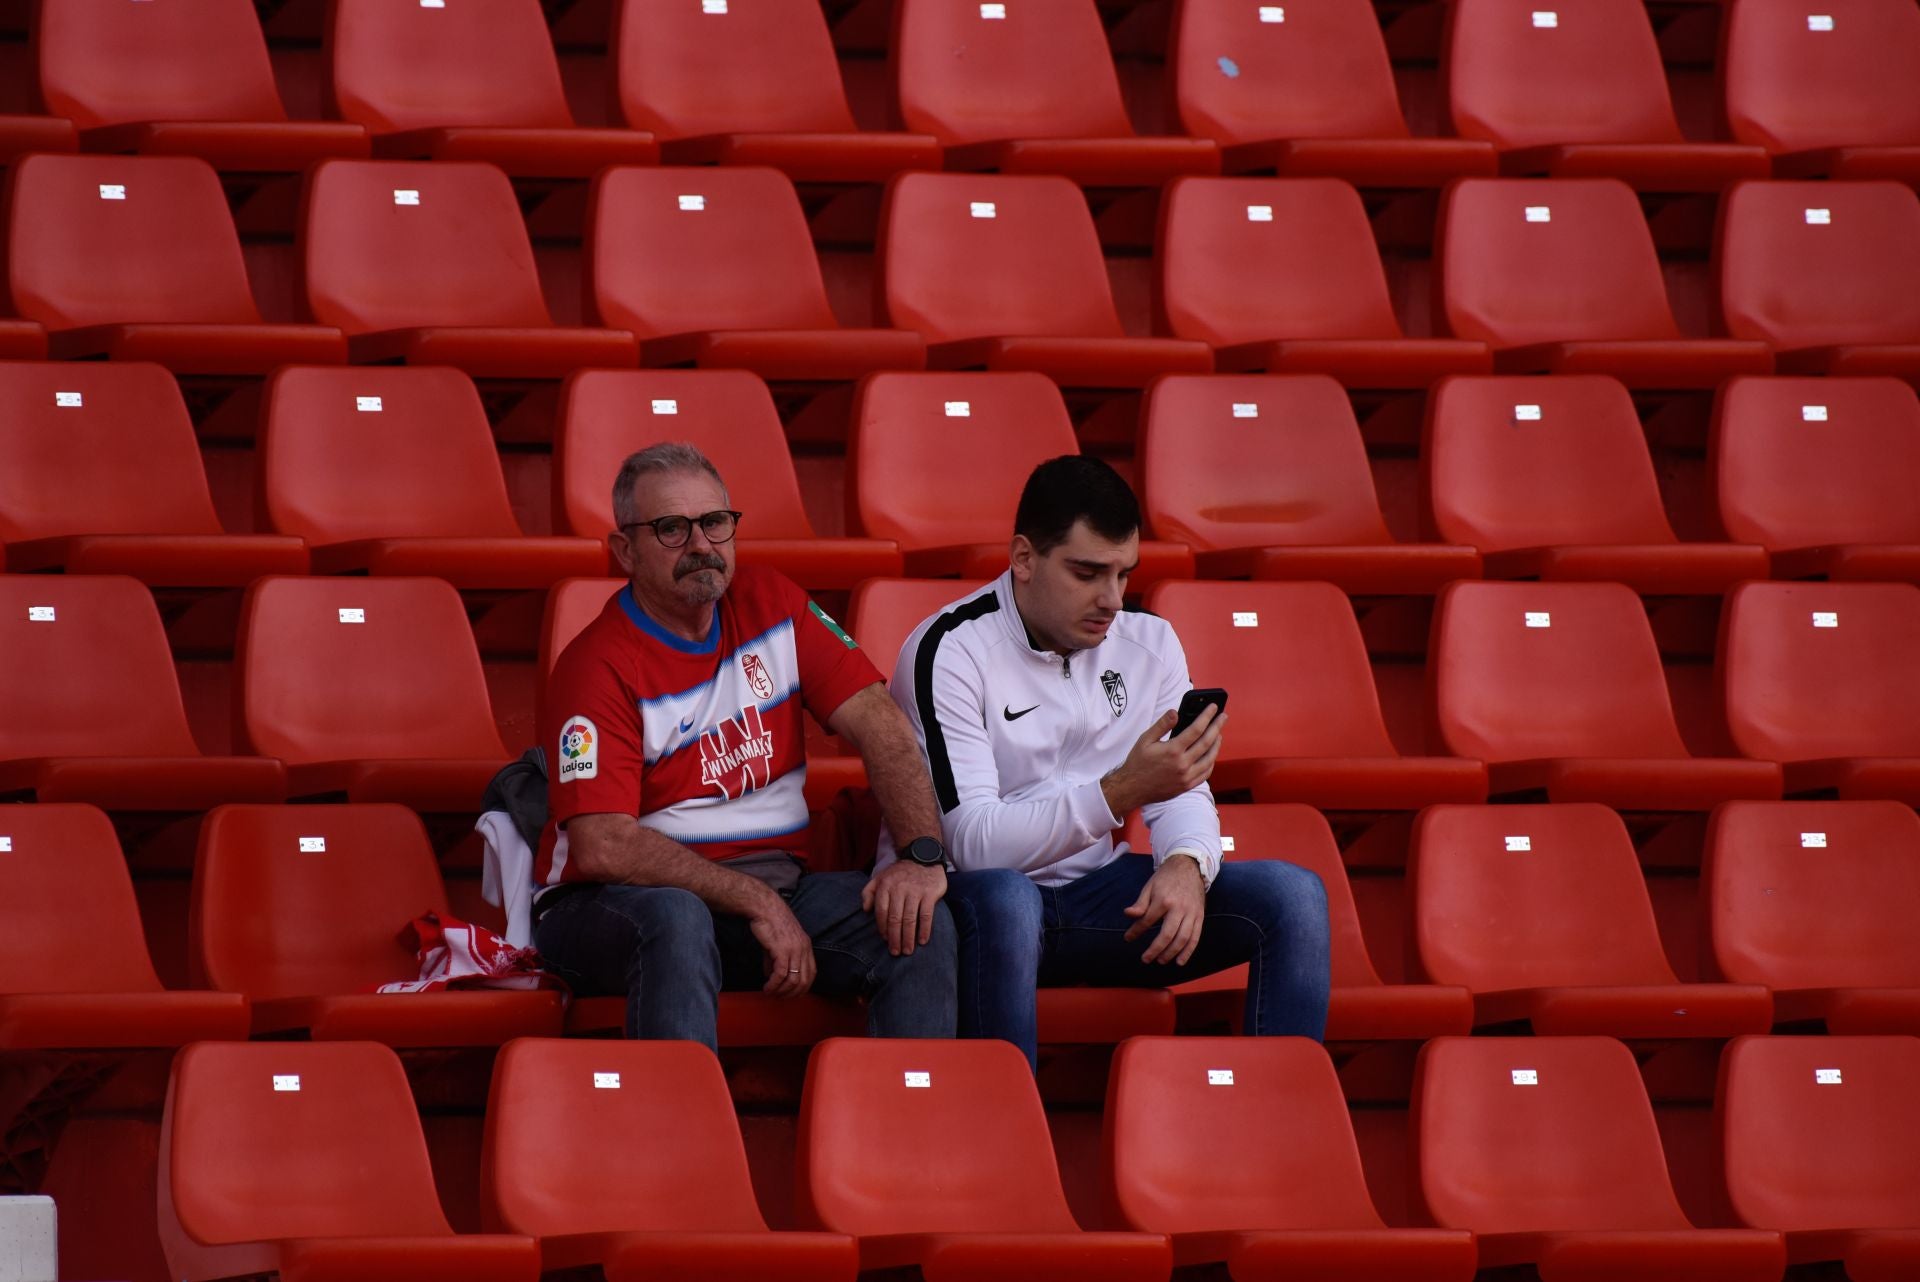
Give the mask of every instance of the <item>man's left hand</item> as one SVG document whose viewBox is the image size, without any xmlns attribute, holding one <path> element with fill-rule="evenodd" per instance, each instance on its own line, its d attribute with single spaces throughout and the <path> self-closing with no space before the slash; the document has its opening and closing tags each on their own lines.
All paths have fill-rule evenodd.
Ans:
<svg viewBox="0 0 1920 1282">
<path fill-rule="evenodd" d="M 1158 923 L 1159 933 L 1142 955 L 1142 962 L 1184 965 L 1190 960 L 1200 939 L 1205 914 L 1206 884 L 1198 862 L 1183 853 L 1168 858 L 1152 875 L 1134 904 L 1123 910 L 1126 915 L 1136 919 L 1123 938 L 1130 943 Z"/>
<path fill-rule="evenodd" d="M 862 892 L 862 910 L 873 912 L 879 932 L 887 939 L 891 956 L 911 955 L 917 946 L 928 943 L 931 935 L 936 905 L 945 894 L 947 883 L 945 868 L 922 864 L 902 859 L 871 877 Z"/>
</svg>

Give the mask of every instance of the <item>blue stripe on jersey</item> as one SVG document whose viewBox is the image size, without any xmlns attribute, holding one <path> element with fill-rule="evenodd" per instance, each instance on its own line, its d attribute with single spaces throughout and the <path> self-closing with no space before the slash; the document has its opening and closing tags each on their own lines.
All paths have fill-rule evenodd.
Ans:
<svg viewBox="0 0 1920 1282">
<path fill-rule="evenodd" d="M 719 670 L 725 667 L 724 663 L 717 666 L 715 676 L 679 691 L 648 697 L 638 701 L 637 706 L 643 717 L 650 706 L 682 700 L 712 685 L 719 675 Z M 786 618 L 759 634 L 739 642 L 728 655 L 727 662 L 734 660 L 741 651 L 764 641 L 783 629 L 791 629 L 792 619 Z M 689 643 L 679 642 L 679 647 L 684 649 Z M 717 632 L 713 644 L 717 648 Z M 716 613 L 716 630 L 718 625 L 718 618 Z M 712 651 L 697 651 L 704 654 Z"/>
<path fill-rule="evenodd" d="M 677 736 L 683 740 L 680 745 L 646 761 L 649 766 L 664 762 L 697 745 L 702 736 L 717 729 L 723 721 L 738 719 L 739 713 L 737 709 L 734 713 L 722 715 L 721 719 L 699 727 L 690 727 L 681 731 L 676 724 Z M 797 684 L 784 691 L 777 693 L 773 699 L 760 705 L 763 716 L 781 706 L 800 690 Z"/>
<path fill-rule="evenodd" d="M 646 614 L 636 601 L 630 584 L 616 594 L 622 609 L 633 624 L 652 638 L 679 652 L 696 655 L 711 654 L 717 649 L 721 628 L 719 612 L 715 612 L 709 636 L 703 641 L 691 642 L 670 633 Z"/>
<path fill-rule="evenodd" d="M 796 827 L 744 833 L 700 836 L 676 836 L 659 828 L 654 829 L 683 844 L 702 846 L 763 840 L 775 837 L 795 835 L 807 831 L 810 822 L 804 821 Z M 642 826 L 652 826 L 647 823 L 648 816 L 641 816 L 637 822 Z"/>
</svg>

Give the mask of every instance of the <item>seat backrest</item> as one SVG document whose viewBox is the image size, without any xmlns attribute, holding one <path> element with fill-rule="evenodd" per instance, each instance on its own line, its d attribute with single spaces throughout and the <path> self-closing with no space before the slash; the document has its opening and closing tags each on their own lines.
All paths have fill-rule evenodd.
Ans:
<svg viewBox="0 0 1920 1282">
<path fill-rule="evenodd" d="M 8 426 L 0 434 L 0 542 L 76 534 L 221 534 L 189 413 L 174 378 L 161 366 L 137 362 L 75 363 L 0 362 L 0 417 Z"/>
<path fill-rule="evenodd" d="M 1783 762 L 1845 757 L 1920 757 L 1920 588 L 1910 584 L 1748 583 L 1736 587 L 1725 600 L 1718 653 L 1730 735 L 1742 754 L 1756 759 Z"/>
<path fill-rule="evenodd" d="M 1004 336 L 1123 337 L 1090 211 L 1078 187 L 1061 177 L 911 173 L 894 179 L 883 203 L 878 251 L 883 270 L 879 300 L 892 325 L 921 332 L 929 343 Z M 1036 5 L 1022 8 L 1031 14 L 1046 11 Z"/>
<path fill-rule="evenodd" d="M 1920 1038 L 1845 1036 L 1805 1037 L 1746 1036 L 1733 1040 L 1722 1053 L 1715 1112 L 1731 1209 L 1742 1224 L 1787 1232 L 1854 1229 L 1920 1229 L 1920 1049 Z"/>
<path fill-rule="evenodd" d="M 1620 1042 L 1604 1037 L 1440 1038 L 1427 1042 L 1417 1060 L 1410 1121 L 1419 1193 L 1438 1224 L 1484 1233 L 1572 1230 L 1689 1230 L 1673 1191 L 1655 1118 L 1632 1053 Z"/>
<path fill-rule="evenodd" d="M 353 334 L 431 325 L 547 327 L 552 323 L 540 286 L 527 232 L 509 180 L 499 169 L 480 163 L 332 160 L 317 165 L 307 176 L 301 226 L 306 297 L 314 319 Z"/>
<path fill-rule="evenodd" d="M 1079 452 L 1071 421 L 1057 386 L 1044 376 L 1029 372 L 999 373 L 883 373 L 870 376 L 858 386 L 850 434 L 849 515 L 866 536 L 896 540 L 904 550 L 1011 541 L 1019 493 L 1032 469 L 1049 458 Z"/>
<path fill-rule="evenodd" d="M 1689 756 L 1679 735 L 1653 634 L 1640 599 L 1619 583 L 1456 583 L 1443 587 L 1437 602 L 1428 675 L 1438 729 L 1453 754 L 1494 762 L 1563 757 L 1677 758 Z"/>
<path fill-rule="evenodd" d="M 1077 1228 L 1064 1197 L 1042 1103 L 1026 1060 L 1011 1043 L 997 1040 L 929 1040 L 834 1038 L 817 1043 L 810 1057 L 800 1110 L 795 1198 L 798 1219 L 857 1236 L 931 1232 L 1073 1233 Z M 902 1135 L 941 1137 L 940 1161 L 930 1166 L 923 1146 L 901 1144 Z M 901 1197 L 902 1188 L 926 1186 L 929 1197 Z"/>
<path fill-rule="evenodd" d="M 1432 981 L 1463 985 L 1477 992 L 1561 985 L 1670 984 L 1678 982 L 1662 950 L 1652 906 L 1630 835 L 1617 812 L 1593 803 L 1559 805 L 1433 806 L 1416 819 L 1409 858 L 1418 958 Z"/>
<path fill-rule="evenodd" d="M 494 1065 L 480 1175 L 483 1220 L 494 1230 L 541 1236 L 610 1231 L 763 1232 L 766 1227 L 755 1200 L 746 1153 L 724 1074 L 714 1054 L 699 1044 L 681 1041 L 575 1041 L 521 1038 L 502 1047 Z"/>
<path fill-rule="evenodd" d="M 1443 192 L 1436 230 L 1436 277 L 1441 315 L 1451 335 L 1501 347 L 1574 340 L 1668 340 L 1680 338 L 1667 298 L 1651 234 L 1633 191 L 1615 179 L 1464 179 Z"/>
<path fill-rule="evenodd" d="M 150 121 L 283 121 L 287 117 L 278 94 L 258 16 L 250 0 L 206 0 L 198 4 L 128 4 L 118 0 L 40 0 L 34 33 L 42 95 L 51 114 L 72 119 L 80 129 Z"/>
<path fill-rule="evenodd" d="M 136 322 L 260 323 L 234 224 L 215 169 L 198 158 L 39 154 L 13 163 L 8 191 L 6 263 L 14 307 L 20 315 L 55 330 Z"/>
<path fill-rule="evenodd" d="M 946 579 L 867 579 L 855 586 L 849 602 L 847 629 L 883 676 L 892 678 L 903 645 L 914 630 L 930 616 L 972 595 L 986 585 Z"/>
<path fill-rule="evenodd" d="M 1730 538 L 1759 544 L 1773 551 L 1857 543 L 1920 543 L 1920 505 L 1911 500 L 1920 490 L 1920 399 L 1910 385 L 1896 378 L 1738 378 L 1723 383 L 1716 398 L 1710 444 L 1710 463 L 1721 521 Z"/>
<path fill-rule="evenodd" d="M 1628 390 L 1614 379 L 1594 374 L 1545 378 L 1457 377 L 1446 379 L 1429 395 L 1421 458 L 1432 525 L 1442 538 L 1492 552 L 1557 545 L 1670 544 L 1676 539 L 1664 509 L 1645 434 Z"/>
<path fill-rule="evenodd" d="M 1780 153 L 1840 146 L 1909 145 L 1920 143 L 1920 100 L 1911 90 L 1920 77 L 1920 12 L 1904 0 L 1849 0 L 1814 14 L 1802 0 L 1743 0 L 1724 15 L 1720 62 L 1727 122 L 1734 140 Z"/>
<path fill-rule="evenodd" d="M 1163 332 L 1217 346 L 1282 339 L 1396 339 L 1403 336 L 1393 310 L 1379 253 L 1357 190 L 1336 179 L 1186 178 L 1176 180 L 1162 196 L 1155 286 L 1157 321 Z M 1329 7 L 1344 7 L 1344 0 L 1330 0 Z M 1235 15 L 1250 7 L 1234 5 Z"/>
<path fill-rule="evenodd" d="M 449 5 L 395 4 L 388 0 L 333 0 L 327 34 L 331 63 L 331 103 L 340 118 L 365 125 L 374 134 L 453 126 L 569 128 L 573 125 L 545 15 L 538 0 L 460 0 Z"/>
<path fill-rule="evenodd" d="M 1913 925 L 1920 917 L 1920 818 L 1906 805 L 1891 801 L 1823 801 L 1819 802 L 1730 802 L 1718 807 L 1709 822 L 1703 854 L 1702 887 L 1714 962 L 1726 980 L 1788 990 L 1833 987 L 1920 987 L 1920 938 Z"/>
<path fill-rule="evenodd" d="M 162 988 L 149 956 L 127 866 L 110 819 L 93 805 L 41 804 L 0 807 L 0 990 L 9 993 L 158 992 Z"/>
<path fill-rule="evenodd" d="M 472 381 L 459 370 L 443 367 L 288 367 L 277 370 L 268 380 L 261 435 L 260 465 L 265 513 L 273 529 L 322 545 L 359 539 L 417 537 L 520 537 L 484 408 Z"/>
<path fill-rule="evenodd" d="M 1859 343 L 1920 343 L 1920 263 L 1910 249 L 1920 238 L 1920 196 L 1900 182 L 1748 182 L 1735 185 L 1721 200 L 1715 254 L 1726 330 L 1736 338 L 1762 340 L 1781 350 Z"/>
<path fill-rule="evenodd" d="M 160 613 L 147 589 L 134 579 L 116 576 L 40 576 L 0 575 L 0 761 L 57 757 L 194 757 L 200 755 L 189 728 Z"/>
<path fill-rule="evenodd" d="M 1148 393 L 1142 416 L 1143 511 L 1153 534 L 1204 549 L 1263 546 L 1384 545 L 1392 541 L 1382 517 L 1358 424 L 1344 388 L 1325 375 L 1170 376 L 1157 381 Z"/>
<path fill-rule="evenodd" d="M 1132 134 L 1106 35 L 1094 0 L 1018 0 L 1005 4 L 982 4 L 975 0 L 897 0 L 891 51 L 898 114 L 908 129 L 933 135 L 946 145 L 1038 138 L 1128 137 Z"/>
<path fill-rule="evenodd" d="M 1162 581 L 1147 593 L 1146 608 L 1166 619 L 1180 639 L 1195 687 L 1224 686 L 1233 690 L 1232 729 L 1222 753 L 1230 759 L 1397 756 L 1384 725 L 1362 636 L 1350 602 L 1339 589 L 1327 583 Z"/>
<path fill-rule="evenodd" d="M 478 651 L 457 592 L 443 580 L 418 578 L 303 578 L 270 576 L 255 581 L 245 596 L 236 651 L 238 682 L 236 737 L 262 753 L 296 764 L 372 759 L 492 758 L 504 761 L 508 755 L 495 727 Z"/>
<path fill-rule="evenodd" d="M 574 578 L 559 581 L 549 591 L 543 618 L 539 654 L 540 676 L 543 684 L 558 657 L 579 633 L 600 614 L 610 597 L 626 585 L 626 580 L 615 578 Z"/>
<path fill-rule="evenodd" d="M 196 858 L 189 928 L 191 960 L 197 977 L 215 990 L 243 992 L 256 1000 L 350 994 L 380 983 L 419 978 L 419 965 L 404 926 L 424 912 L 448 913 L 446 892 L 425 827 L 415 812 L 398 804 L 354 805 L 228 805 L 211 810 L 202 824 Z"/>
<path fill-rule="evenodd" d="M 857 129 L 847 102 L 827 21 L 822 10 L 812 5 L 740 4 L 713 9 L 676 0 L 619 0 L 611 43 L 620 104 L 628 124 L 667 140 L 722 133 L 850 133 Z"/>
<path fill-rule="evenodd" d="M 587 260 L 594 304 L 602 323 L 628 329 L 644 338 L 715 330 L 837 328 L 802 208 L 790 180 L 775 169 L 752 167 L 659 168 L 626 166 L 604 170 L 594 182 L 587 237 Z"/>
</svg>

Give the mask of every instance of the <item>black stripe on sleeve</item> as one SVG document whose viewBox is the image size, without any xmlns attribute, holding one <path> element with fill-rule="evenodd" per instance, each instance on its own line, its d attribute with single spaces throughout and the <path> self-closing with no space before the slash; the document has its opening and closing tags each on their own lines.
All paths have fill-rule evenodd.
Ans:
<svg viewBox="0 0 1920 1282">
<path fill-rule="evenodd" d="M 938 802 L 943 814 L 954 810 L 958 803 L 957 789 L 943 731 L 938 720 L 932 688 L 934 667 L 939 646 L 946 635 L 965 623 L 999 611 L 997 592 L 989 590 L 940 615 L 920 639 L 914 661 L 916 703 L 921 718 L 929 767 Z"/>
</svg>

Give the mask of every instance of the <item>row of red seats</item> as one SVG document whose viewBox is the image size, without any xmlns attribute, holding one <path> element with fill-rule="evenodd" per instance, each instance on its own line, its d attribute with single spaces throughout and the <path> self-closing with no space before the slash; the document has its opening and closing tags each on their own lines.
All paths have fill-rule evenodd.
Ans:
<svg viewBox="0 0 1920 1282">
<path fill-rule="evenodd" d="M 1682 336 L 1646 220 L 1632 191 L 1613 179 L 1463 179 L 1443 192 L 1435 239 L 1434 323 L 1446 338 L 1406 338 L 1357 192 L 1335 179 L 1185 179 L 1165 196 L 1155 278 L 1160 337 L 1125 334 L 1085 196 L 1060 177 L 907 173 L 889 184 L 880 218 L 875 328 L 843 328 L 834 315 L 797 193 L 775 170 L 613 167 L 596 178 L 588 222 L 585 303 L 604 328 L 554 326 L 510 182 L 486 164 L 336 161 L 316 165 L 306 180 L 299 238 L 307 324 L 263 324 L 216 173 L 192 158 L 34 156 L 12 167 L 6 232 L 11 297 L 23 320 L 0 322 L 0 351 L 15 356 L 53 354 L 155 360 L 180 372 L 261 373 L 284 363 L 440 362 L 492 377 L 552 378 L 582 367 L 683 364 L 752 370 L 773 379 L 839 380 L 885 369 L 974 368 L 1042 371 L 1068 387 L 1142 387 L 1159 375 L 1230 369 L 1327 372 L 1361 387 L 1424 386 L 1448 372 L 1595 372 L 1650 388 L 1710 387 L 1733 374 L 1782 373 L 1920 374 L 1920 272 L 1907 248 L 1920 234 L 1920 196 L 1898 183 L 1741 183 L 1723 197 L 1716 250 L 1724 339 Z"/>
</svg>

